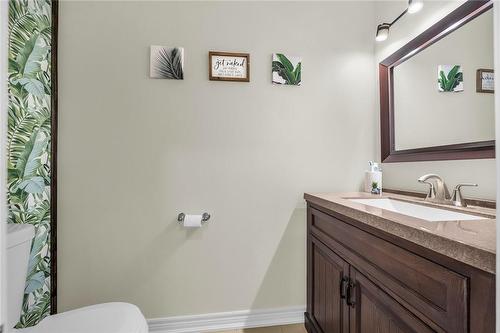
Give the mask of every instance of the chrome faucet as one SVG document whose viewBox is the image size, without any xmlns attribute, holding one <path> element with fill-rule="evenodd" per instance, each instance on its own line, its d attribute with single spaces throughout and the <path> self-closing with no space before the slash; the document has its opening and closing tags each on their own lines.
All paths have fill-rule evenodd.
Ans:
<svg viewBox="0 0 500 333">
<path fill-rule="evenodd" d="M 426 201 L 433 202 L 441 204 L 446 204 L 453 205 L 459 207 L 465 207 L 467 206 L 466 202 L 463 197 L 461 191 L 461 187 L 466 186 L 473 186 L 477 188 L 478 184 L 466 183 L 461 183 L 456 186 L 451 197 L 450 196 L 448 189 L 443 179 L 439 175 L 433 174 L 426 174 L 418 179 L 418 182 L 429 185 L 429 190 L 425 199 Z"/>
<path fill-rule="evenodd" d="M 426 174 L 418 179 L 418 182 L 423 183 L 429 185 L 429 191 L 426 198 L 426 201 L 434 202 L 439 203 L 447 203 L 446 201 L 449 199 L 450 195 L 446 185 L 443 179 L 439 175 L 433 174 Z"/>
</svg>

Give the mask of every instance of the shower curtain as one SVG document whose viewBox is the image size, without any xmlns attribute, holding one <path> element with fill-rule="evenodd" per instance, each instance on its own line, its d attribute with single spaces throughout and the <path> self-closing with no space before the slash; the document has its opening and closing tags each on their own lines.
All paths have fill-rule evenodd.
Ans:
<svg viewBox="0 0 500 333">
<path fill-rule="evenodd" d="M 8 89 L 8 97 L 7 166 L 8 170 L 7 185 L 8 223 L 29 223 L 35 227 L 36 234 L 32 244 L 23 304 L 22 314 L 16 327 L 20 328 L 35 325 L 51 312 L 52 271 L 51 242 L 51 189 L 53 176 L 52 171 L 52 120 L 53 116 L 52 103 L 52 63 L 51 58 L 53 46 L 52 33 L 52 0 L 9 0 Z"/>
</svg>

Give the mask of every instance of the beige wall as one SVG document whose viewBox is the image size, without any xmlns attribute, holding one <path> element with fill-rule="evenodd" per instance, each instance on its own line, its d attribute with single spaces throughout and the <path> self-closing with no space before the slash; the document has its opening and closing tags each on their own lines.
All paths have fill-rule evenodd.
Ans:
<svg viewBox="0 0 500 333">
<path fill-rule="evenodd" d="M 432 172 L 442 175 L 450 187 L 459 182 L 475 182 L 479 184 L 478 188 L 466 189 L 464 193 L 466 196 L 490 199 L 495 199 L 496 186 L 495 181 L 495 162 L 492 158 L 487 160 L 449 161 L 405 163 L 387 163 L 383 164 L 384 180 L 383 185 L 387 188 L 392 188 L 419 191 L 425 191 L 422 185 L 415 180 L 423 174 Z M 375 55 L 377 63 L 385 58 L 429 27 L 464 2 L 462 1 L 426 1 L 422 11 L 413 15 L 406 15 L 392 27 L 389 38 L 384 42 L 376 44 Z M 377 22 L 389 21 L 403 11 L 407 3 L 406 1 L 384 1 L 375 3 Z M 414 132 L 418 135 L 425 135 L 426 128 L 422 128 Z M 378 79 L 376 87 L 378 93 Z M 377 97 L 377 110 L 378 108 L 378 95 Z"/>
<path fill-rule="evenodd" d="M 374 17 L 373 2 L 306 2 L 302 3 L 248 2 L 62 2 L 60 8 L 59 70 L 60 82 L 58 269 L 58 296 L 61 311 L 93 303 L 117 300 L 137 303 L 149 318 L 226 311 L 305 305 L 305 213 L 302 197 L 303 191 L 347 191 L 360 189 L 367 160 L 374 159 L 379 149 L 377 140 L 378 115 L 375 110 L 375 79 L 373 51 Z M 251 52 L 251 83 L 211 82 L 207 80 L 207 54 L 209 50 Z M 148 78 L 150 44 L 185 47 L 185 81 L 153 80 Z M 273 86 L 271 82 L 271 54 L 278 51 L 303 56 L 303 83 L 301 87 Z M 201 229 L 189 231 L 179 227 L 175 221 L 178 212 L 199 213 L 205 211 L 213 214 L 210 223 Z"/>
</svg>

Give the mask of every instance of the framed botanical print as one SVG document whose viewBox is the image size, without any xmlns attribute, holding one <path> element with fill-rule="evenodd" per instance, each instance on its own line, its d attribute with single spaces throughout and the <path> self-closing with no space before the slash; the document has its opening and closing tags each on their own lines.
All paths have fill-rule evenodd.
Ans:
<svg viewBox="0 0 500 333">
<path fill-rule="evenodd" d="M 438 92 L 460 92 L 464 91 L 463 78 L 463 71 L 461 65 L 439 65 L 437 74 L 438 78 L 437 80 L 438 84 Z"/>
</svg>

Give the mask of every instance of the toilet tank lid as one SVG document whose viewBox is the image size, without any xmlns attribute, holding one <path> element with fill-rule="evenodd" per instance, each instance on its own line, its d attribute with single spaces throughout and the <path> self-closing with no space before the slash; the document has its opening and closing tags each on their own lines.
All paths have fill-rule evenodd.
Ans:
<svg viewBox="0 0 500 333">
<path fill-rule="evenodd" d="M 24 242 L 32 240 L 35 234 L 34 226 L 30 224 L 9 223 L 7 226 L 7 248 L 11 248 Z"/>
</svg>

